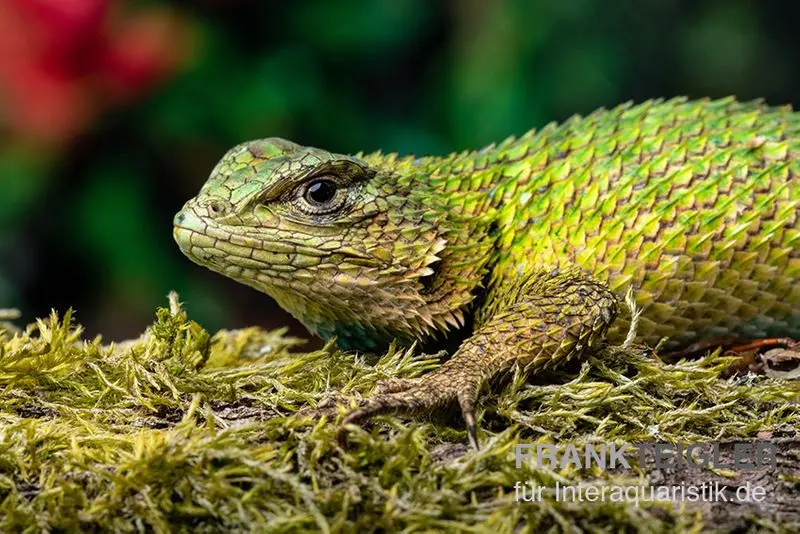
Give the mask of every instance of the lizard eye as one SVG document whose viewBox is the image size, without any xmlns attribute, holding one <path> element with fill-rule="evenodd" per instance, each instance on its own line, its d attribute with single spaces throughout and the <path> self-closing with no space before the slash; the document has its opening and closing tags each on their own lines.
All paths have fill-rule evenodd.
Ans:
<svg viewBox="0 0 800 534">
<path fill-rule="evenodd" d="M 304 197 L 309 204 L 321 207 L 327 204 L 335 198 L 337 191 L 337 184 L 330 180 L 326 179 L 319 179 L 311 182 L 306 188 Z"/>
<path fill-rule="evenodd" d="M 333 213 L 343 207 L 347 200 L 347 188 L 331 177 L 327 176 L 316 178 L 306 184 L 299 187 L 296 194 L 301 201 L 296 207 L 307 214 L 316 215 L 324 215 Z"/>
</svg>

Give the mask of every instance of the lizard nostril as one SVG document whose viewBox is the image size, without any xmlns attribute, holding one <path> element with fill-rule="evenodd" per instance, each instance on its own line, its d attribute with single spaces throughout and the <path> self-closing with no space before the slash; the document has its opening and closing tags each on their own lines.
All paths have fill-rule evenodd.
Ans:
<svg viewBox="0 0 800 534">
<path fill-rule="evenodd" d="M 226 210 L 225 203 L 219 200 L 213 199 L 215 200 L 210 200 L 207 204 L 207 208 L 211 214 L 215 216 L 219 216 L 223 214 Z"/>
</svg>

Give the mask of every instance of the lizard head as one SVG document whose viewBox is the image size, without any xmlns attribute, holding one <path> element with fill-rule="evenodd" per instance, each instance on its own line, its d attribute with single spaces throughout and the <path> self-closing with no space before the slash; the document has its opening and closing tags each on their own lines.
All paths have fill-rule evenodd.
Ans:
<svg viewBox="0 0 800 534">
<path fill-rule="evenodd" d="M 188 202 L 174 218 L 174 237 L 183 253 L 195 262 L 270 295 L 314 333 L 324 338 L 337 336 L 341 347 L 373 350 L 381 347 L 393 338 L 412 340 L 461 322 L 462 301 L 444 301 L 442 292 L 454 293 L 452 287 L 435 283 L 436 267 L 447 241 L 446 230 L 432 195 L 418 194 L 412 173 L 403 173 L 396 157 L 373 155 L 362 158 L 342 155 L 302 146 L 277 137 L 243 143 L 226 152 L 197 196 Z M 414 165 L 410 157 L 405 168 Z"/>
</svg>

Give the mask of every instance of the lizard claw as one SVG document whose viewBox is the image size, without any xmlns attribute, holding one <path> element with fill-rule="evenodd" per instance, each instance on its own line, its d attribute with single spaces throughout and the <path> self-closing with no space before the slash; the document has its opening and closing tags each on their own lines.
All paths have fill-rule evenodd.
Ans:
<svg viewBox="0 0 800 534">
<path fill-rule="evenodd" d="M 475 451 L 479 451 L 479 444 L 477 439 L 477 435 L 475 417 L 475 395 L 476 391 L 462 390 L 458 394 L 458 398 L 464 420 L 467 428 L 468 438 L 471 446 Z"/>
</svg>

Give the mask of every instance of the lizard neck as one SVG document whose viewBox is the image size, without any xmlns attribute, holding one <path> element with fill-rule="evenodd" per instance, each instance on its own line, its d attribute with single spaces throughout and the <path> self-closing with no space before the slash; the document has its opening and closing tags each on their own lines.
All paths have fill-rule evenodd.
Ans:
<svg viewBox="0 0 800 534">
<path fill-rule="evenodd" d="M 497 212 L 492 193 L 494 185 L 500 177 L 497 168 L 487 169 L 485 174 L 477 174 L 472 166 L 479 156 L 475 151 L 441 157 L 415 158 L 411 157 L 393 162 L 397 169 L 405 169 L 405 177 L 398 180 L 410 182 L 409 196 L 426 207 L 428 218 L 434 221 L 445 246 L 437 254 L 439 260 L 430 265 L 432 273 L 421 279 L 424 315 L 430 317 L 430 328 L 426 329 L 427 339 L 436 334 L 448 333 L 451 329 L 463 327 L 480 301 L 492 263 Z"/>
</svg>

